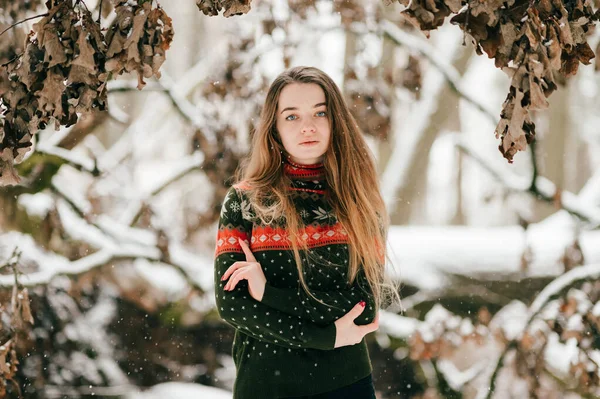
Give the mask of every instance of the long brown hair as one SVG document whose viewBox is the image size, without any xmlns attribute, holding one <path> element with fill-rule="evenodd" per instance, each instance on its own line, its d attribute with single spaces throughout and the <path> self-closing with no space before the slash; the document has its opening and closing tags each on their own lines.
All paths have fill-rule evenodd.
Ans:
<svg viewBox="0 0 600 399">
<path fill-rule="evenodd" d="M 241 164 L 236 174 L 236 181 L 244 183 L 246 195 L 252 206 L 256 218 L 267 224 L 283 218 L 289 235 L 302 287 L 312 297 L 304 278 L 303 267 L 299 253 L 299 247 L 308 253 L 306 241 L 298 239 L 303 223 L 292 202 L 288 188 L 291 182 L 282 168 L 286 152 L 276 128 L 276 115 L 280 93 L 285 86 L 291 83 L 315 83 L 324 91 L 331 132 L 329 146 L 323 160 L 329 200 L 338 221 L 348 234 L 349 254 L 348 283 L 352 285 L 361 266 L 374 297 L 377 310 L 387 298 L 386 292 L 399 299 L 397 289 L 385 272 L 386 247 L 389 219 L 381 194 L 373 156 L 338 87 L 328 75 L 315 67 L 295 67 L 284 71 L 271 83 L 256 129 L 253 133 L 250 153 Z"/>
</svg>

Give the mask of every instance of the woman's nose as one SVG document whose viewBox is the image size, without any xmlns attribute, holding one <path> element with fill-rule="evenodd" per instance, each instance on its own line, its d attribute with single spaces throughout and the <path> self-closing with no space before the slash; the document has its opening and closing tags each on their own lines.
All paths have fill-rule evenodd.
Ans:
<svg viewBox="0 0 600 399">
<path fill-rule="evenodd" d="M 316 130 L 315 125 L 314 123 L 305 123 L 302 128 L 302 132 L 313 132 Z"/>
</svg>

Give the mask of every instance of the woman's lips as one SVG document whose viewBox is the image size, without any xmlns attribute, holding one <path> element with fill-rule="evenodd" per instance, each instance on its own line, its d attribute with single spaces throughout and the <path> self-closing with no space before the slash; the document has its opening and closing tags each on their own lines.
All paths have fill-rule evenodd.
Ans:
<svg viewBox="0 0 600 399">
<path fill-rule="evenodd" d="M 318 141 L 308 141 L 310 142 L 305 142 L 300 144 L 300 145 L 309 146 L 314 145 L 318 143 Z"/>
</svg>

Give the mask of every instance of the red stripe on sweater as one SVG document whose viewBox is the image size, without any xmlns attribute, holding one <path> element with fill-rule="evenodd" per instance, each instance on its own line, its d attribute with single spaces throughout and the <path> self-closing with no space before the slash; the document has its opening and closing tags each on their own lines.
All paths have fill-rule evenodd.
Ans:
<svg viewBox="0 0 600 399">
<path fill-rule="evenodd" d="M 250 247 L 253 252 L 257 251 L 272 250 L 291 250 L 291 242 L 286 229 L 280 227 L 260 226 L 253 229 L 250 243 Z M 308 247 L 310 248 L 333 244 L 348 244 L 347 233 L 343 228 L 339 222 L 333 225 L 308 226 L 300 230 L 300 239 L 306 242 Z M 226 252 L 243 252 L 237 240 L 239 237 L 247 241 L 247 234 L 237 229 L 222 229 L 218 231 L 215 253 L 215 257 Z"/>
</svg>

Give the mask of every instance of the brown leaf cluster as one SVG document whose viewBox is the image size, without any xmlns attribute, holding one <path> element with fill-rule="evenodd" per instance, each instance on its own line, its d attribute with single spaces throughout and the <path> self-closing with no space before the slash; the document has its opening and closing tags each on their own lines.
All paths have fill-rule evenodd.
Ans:
<svg viewBox="0 0 600 399">
<path fill-rule="evenodd" d="M 108 80 L 124 72 L 137 71 L 140 90 L 145 84 L 143 78 L 154 76 L 160 77 L 159 69 L 165 59 L 165 51 L 169 48 L 173 35 L 171 20 L 160 7 L 152 9 L 152 2 L 144 2 L 140 5 L 131 1 L 115 0 L 115 11 L 117 16 L 105 35 L 87 8 L 73 5 L 70 0 L 56 0 L 45 3 L 49 9 L 47 15 L 33 25 L 33 29 L 27 37 L 22 55 L 9 64 L 4 72 L 5 79 L 0 79 L 0 100 L 4 107 L 0 121 L 0 185 L 17 184 L 20 180 L 12 165 L 21 161 L 30 148 L 32 135 L 53 121 L 57 130 L 62 125 L 67 127 L 76 123 L 79 114 L 106 109 L 106 84 Z"/>
<path fill-rule="evenodd" d="M 30 329 L 34 322 L 30 307 L 30 301 L 27 288 L 20 288 L 16 281 L 12 291 L 10 309 L 0 305 L 0 313 L 2 321 L 2 328 L 0 332 L 0 364 L 0 398 L 6 397 L 7 393 L 7 387 L 9 383 L 13 385 L 13 392 L 16 386 L 18 392 L 18 384 L 15 379 L 19 363 L 17 355 L 17 346 L 20 335 L 26 332 Z M 8 324 L 5 321 L 10 320 Z"/>
<path fill-rule="evenodd" d="M 407 19 L 426 33 L 442 25 L 445 18 L 454 14 L 449 22 L 459 25 L 464 32 L 470 35 L 479 54 L 486 53 L 490 58 L 494 58 L 496 67 L 503 69 L 511 78 L 511 85 L 501 113 L 501 120 L 495 130 L 496 136 L 502 140 L 499 149 L 505 158 L 511 163 L 516 151 L 524 151 L 535 135 L 535 126 L 530 117 L 530 111 L 548 108 L 547 98 L 557 87 L 562 78 L 574 75 L 580 63 L 588 65 L 595 56 L 587 41 L 587 36 L 600 16 L 598 11 L 594 12 L 591 0 L 564 1 L 560 0 L 522 1 L 512 0 L 477 0 L 468 2 L 468 6 L 463 8 L 460 0 L 397 0 L 408 8 L 402 12 Z"/>
<path fill-rule="evenodd" d="M 224 9 L 223 16 L 228 17 L 245 14 L 249 12 L 251 8 L 251 0 L 196 0 L 196 3 L 200 11 L 209 16 L 216 16 Z"/>
<path fill-rule="evenodd" d="M 447 359 L 451 357 L 467 342 L 473 343 L 477 346 L 481 346 L 486 340 L 489 333 L 489 328 L 479 321 L 474 326 L 470 319 L 461 317 L 453 314 L 443 308 L 437 304 L 426 317 L 424 322 L 415 333 L 411 337 L 409 342 L 410 350 L 410 358 L 414 360 L 426 360 Z M 432 313 L 436 313 L 434 317 L 429 317 Z"/>
<path fill-rule="evenodd" d="M 399 3 L 407 7 L 403 12 L 404 17 L 421 30 L 429 37 L 429 31 L 436 29 L 443 24 L 445 18 L 453 13 L 458 13 L 462 6 L 460 0 L 398 0 Z"/>
<path fill-rule="evenodd" d="M 369 68 L 365 78 L 359 78 L 353 68 L 348 67 L 345 78 L 345 90 L 344 94 L 349 107 L 359 126 L 363 133 L 383 139 L 387 141 L 391 127 L 391 120 L 390 103 L 392 96 L 391 92 L 394 86 L 391 82 L 393 78 L 390 72 L 383 76 L 379 73 L 382 68 L 376 67 Z"/>
<path fill-rule="evenodd" d="M 560 342 L 564 343 L 574 338 L 580 351 L 580 355 L 575 363 L 571 364 L 570 373 L 576 380 L 581 390 L 587 394 L 598 394 L 600 390 L 599 368 L 597 363 L 590 355 L 592 351 L 597 350 L 600 342 L 600 298 L 600 281 L 584 283 L 580 289 L 573 288 L 559 299 L 556 313 L 545 319 L 552 331 L 558 334 Z"/>
<path fill-rule="evenodd" d="M 527 382 L 530 392 L 530 397 L 544 397 L 539 395 L 540 382 L 537 376 L 543 375 L 548 367 L 546 356 L 551 334 L 557 334 L 560 343 L 565 344 L 569 341 L 575 344 L 578 350 L 578 355 L 576 359 L 572 359 L 566 382 L 577 386 L 577 392 L 584 395 L 598 395 L 600 391 L 600 381 L 598 377 L 598 365 L 591 356 L 593 351 L 597 349 L 600 337 L 600 282 L 585 282 L 579 289 L 573 288 L 555 300 L 548 303 L 545 308 L 531 326 L 518 339 L 516 347 L 515 370 L 518 376 Z"/>
<path fill-rule="evenodd" d="M 23 16 L 30 11 L 34 11 L 41 5 L 41 1 L 31 0 L 22 0 L 18 1 L 10 0 L 0 0 L 0 14 L 7 18 L 15 19 Z"/>
<path fill-rule="evenodd" d="M 132 6 L 130 1 L 118 0 L 115 5 L 116 19 L 108 30 L 106 36 L 107 52 L 106 71 L 117 75 L 126 72 L 136 71 L 138 76 L 138 89 L 142 89 L 145 85 L 143 78 L 149 78 L 153 76 L 160 78 L 160 69 L 166 58 L 165 54 L 173 38 L 174 33 L 171 19 L 162 8 L 152 8 L 152 2 L 145 2 L 138 6 Z"/>
</svg>

